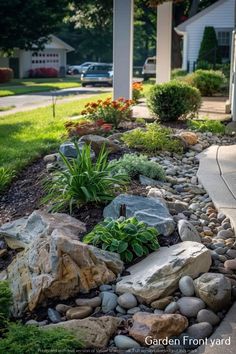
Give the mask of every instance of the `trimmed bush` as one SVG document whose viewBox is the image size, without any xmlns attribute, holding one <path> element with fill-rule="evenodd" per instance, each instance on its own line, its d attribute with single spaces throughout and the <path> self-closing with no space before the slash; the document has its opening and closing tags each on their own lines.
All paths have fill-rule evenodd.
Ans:
<svg viewBox="0 0 236 354">
<path fill-rule="evenodd" d="M 210 26 L 209 27 L 205 27 L 202 40 L 201 45 L 199 50 L 198 61 L 206 61 L 209 63 L 213 63 L 213 64 L 217 63 L 221 63 L 221 57 L 218 45 L 218 42 L 216 34 L 214 27 Z"/>
<path fill-rule="evenodd" d="M 181 142 L 177 139 L 173 138 L 171 129 L 165 128 L 156 123 L 146 124 L 146 130 L 138 128 L 131 131 L 123 134 L 122 139 L 128 147 L 134 148 L 145 151 L 150 152 L 166 151 L 178 153 L 183 153 L 183 148 Z"/>
<path fill-rule="evenodd" d="M 221 89 L 226 81 L 226 77 L 225 76 L 221 71 L 207 70 L 198 70 L 193 73 L 186 76 L 185 79 L 186 82 L 199 90 L 202 96 L 211 96 L 215 93 L 220 93 Z"/>
<path fill-rule="evenodd" d="M 124 156 L 117 161 L 118 160 L 112 160 L 111 164 L 115 163 L 115 170 L 125 173 L 127 173 L 131 178 L 135 178 L 139 176 L 141 174 L 152 179 L 163 180 L 165 179 L 165 173 L 163 168 L 157 163 L 153 161 L 148 160 L 148 157 L 145 155 L 129 154 L 125 154 Z"/>
<path fill-rule="evenodd" d="M 56 353 L 64 353 L 75 352 L 82 347 L 81 341 L 77 339 L 73 333 L 61 328 L 50 329 L 48 330 L 38 328 L 35 326 L 27 325 L 23 325 L 19 323 L 13 323 L 8 326 L 7 332 L 5 332 L 3 337 L 0 341 L 0 353 L 19 354 L 25 354 L 48 353 L 52 351 Z"/>
<path fill-rule="evenodd" d="M 148 99 L 148 105 L 151 111 L 162 121 L 175 121 L 181 118 L 185 118 L 188 116 L 193 116 L 197 114 L 201 104 L 201 97 L 199 91 L 195 88 L 190 86 L 183 82 L 177 81 L 172 81 L 170 82 L 156 85 L 151 88 Z"/>
<path fill-rule="evenodd" d="M 9 68 L 0 68 L 0 83 L 6 83 L 12 80 L 13 78 L 13 70 Z"/>
<path fill-rule="evenodd" d="M 29 77 L 32 78 L 49 78 L 58 77 L 59 73 L 57 69 L 53 68 L 45 68 L 41 67 L 43 68 L 39 68 L 31 69 L 29 71 Z"/>
</svg>

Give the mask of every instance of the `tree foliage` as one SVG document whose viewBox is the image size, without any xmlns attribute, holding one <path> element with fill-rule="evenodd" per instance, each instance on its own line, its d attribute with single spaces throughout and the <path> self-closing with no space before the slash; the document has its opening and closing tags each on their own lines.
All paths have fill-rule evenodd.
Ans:
<svg viewBox="0 0 236 354">
<path fill-rule="evenodd" d="M 221 61 L 220 54 L 219 50 L 217 37 L 216 34 L 214 27 L 211 26 L 205 27 L 201 44 L 198 57 L 198 61 L 206 61 L 213 64 L 222 62 Z"/>
</svg>

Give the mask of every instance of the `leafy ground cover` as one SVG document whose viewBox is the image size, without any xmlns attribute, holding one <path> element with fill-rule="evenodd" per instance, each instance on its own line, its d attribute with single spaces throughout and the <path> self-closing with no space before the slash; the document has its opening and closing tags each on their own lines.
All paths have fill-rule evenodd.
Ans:
<svg viewBox="0 0 236 354">
<path fill-rule="evenodd" d="M 75 87 L 79 87 L 80 85 L 78 78 L 46 78 L 44 79 L 24 79 L 20 80 L 18 79 L 6 84 L 0 84 L 0 97 L 8 96 L 38 92 L 43 92 L 52 90 L 57 89 L 63 89 Z"/>
</svg>

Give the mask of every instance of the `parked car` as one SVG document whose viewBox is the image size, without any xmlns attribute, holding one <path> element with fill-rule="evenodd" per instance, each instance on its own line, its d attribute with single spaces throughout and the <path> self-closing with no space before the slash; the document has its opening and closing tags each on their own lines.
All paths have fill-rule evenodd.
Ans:
<svg viewBox="0 0 236 354">
<path fill-rule="evenodd" d="M 90 65 L 87 70 L 86 72 L 81 75 L 81 81 L 83 88 L 87 85 L 97 85 L 97 84 L 101 85 L 112 86 L 113 80 L 113 69 L 112 64 L 100 63 L 101 64 Z"/>
<path fill-rule="evenodd" d="M 70 75 L 76 75 L 84 73 L 88 68 L 90 65 L 95 64 L 99 64 L 95 62 L 86 62 L 80 65 L 74 65 L 70 66 L 67 72 Z"/>
<path fill-rule="evenodd" d="M 142 74 L 144 78 L 144 80 L 146 80 L 151 77 L 155 77 L 156 75 L 156 58 L 155 56 L 153 57 L 148 57 L 145 61 L 142 71 Z"/>
</svg>

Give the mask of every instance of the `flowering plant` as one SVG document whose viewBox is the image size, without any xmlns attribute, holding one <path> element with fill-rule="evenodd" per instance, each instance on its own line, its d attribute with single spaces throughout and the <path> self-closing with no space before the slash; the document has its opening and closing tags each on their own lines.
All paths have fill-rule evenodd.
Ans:
<svg viewBox="0 0 236 354">
<path fill-rule="evenodd" d="M 135 102 L 132 100 L 127 100 L 121 97 L 116 100 L 111 100 L 111 98 L 107 98 L 106 100 L 99 100 L 95 102 L 87 103 L 85 106 L 85 110 L 82 111 L 81 114 L 86 116 L 87 118 L 92 120 L 97 121 L 101 119 L 105 122 L 114 125 L 115 128 L 117 128 L 121 122 L 130 119 L 132 114 L 131 107 Z"/>
<path fill-rule="evenodd" d="M 132 89 L 133 99 L 136 103 L 142 96 L 143 86 L 143 84 L 139 82 L 134 82 L 132 85 Z"/>
<path fill-rule="evenodd" d="M 92 134 L 105 135 L 111 131 L 113 127 L 112 124 L 110 124 L 106 123 L 103 119 L 100 119 L 96 121 L 83 120 L 75 122 L 70 121 L 65 123 L 65 126 L 68 132 L 69 136 L 81 136 L 89 134 Z"/>
</svg>

